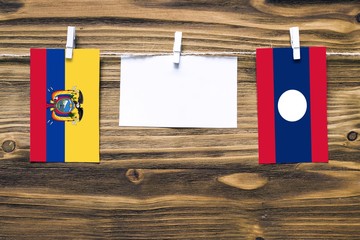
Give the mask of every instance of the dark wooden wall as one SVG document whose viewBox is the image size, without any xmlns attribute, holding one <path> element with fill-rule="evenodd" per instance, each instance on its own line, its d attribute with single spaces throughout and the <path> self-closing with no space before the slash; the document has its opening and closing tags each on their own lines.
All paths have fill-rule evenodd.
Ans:
<svg viewBox="0 0 360 240">
<path fill-rule="evenodd" d="M 255 55 L 238 55 L 238 129 L 173 129 L 119 128 L 118 121 L 120 58 L 107 56 L 101 58 L 101 87 L 100 142 L 101 164 L 29 164 L 29 56 L 29 47 L 64 48 L 66 40 L 66 26 L 71 25 L 77 26 L 77 48 L 100 48 L 102 52 L 172 52 L 173 31 L 183 31 L 183 51 L 209 52 L 218 51 L 253 51 L 257 48 L 289 46 L 289 27 L 299 26 L 302 46 L 325 45 L 329 53 L 339 52 L 360 53 L 360 1 L 322 1 L 208 0 L 60 0 L 56 1 L 38 0 L 7 0 L 0 3 L 0 239 L 135 239 L 360 239 L 360 142 L 357 134 L 360 130 L 360 56 L 328 55 L 328 94 L 329 164 L 258 165 L 255 69 Z M 298 136 L 288 136 L 290 141 Z M 26 56 L 5 56 L 14 54 Z"/>
</svg>

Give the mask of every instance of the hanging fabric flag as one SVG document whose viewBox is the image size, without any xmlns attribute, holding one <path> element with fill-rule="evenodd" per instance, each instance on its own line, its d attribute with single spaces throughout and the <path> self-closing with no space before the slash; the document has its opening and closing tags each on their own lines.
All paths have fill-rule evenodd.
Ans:
<svg viewBox="0 0 360 240">
<path fill-rule="evenodd" d="M 73 59 L 65 59 L 65 53 L 64 49 L 31 49 L 30 52 L 30 123 L 30 162 L 99 162 L 99 54 L 99 50 L 95 50 L 77 49 L 73 50 Z"/>
<path fill-rule="evenodd" d="M 277 48 L 257 49 L 256 54 L 257 93 L 258 105 L 258 125 L 259 159 L 260 164 L 290 163 L 307 162 L 328 162 L 327 116 L 327 87 L 326 64 L 326 47 L 301 47 L 301 60 L 293 60 L 293 48 Z"/>
</svg>

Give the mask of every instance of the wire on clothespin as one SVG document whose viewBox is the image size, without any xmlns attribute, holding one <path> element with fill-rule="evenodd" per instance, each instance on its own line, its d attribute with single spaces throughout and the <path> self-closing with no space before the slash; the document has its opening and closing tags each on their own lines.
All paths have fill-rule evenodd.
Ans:
<svg viewBox="0 0 360 240">
<path fill-rule="evenodd" d="M 182 39 L 182 32 L 177 32 L 179 31 L 175 32 L 174 46 L 173 49 L 173 61 L 175 64 L 179 64 L 180 62 L 181 49 Z"/>
<path fill-rule="evenodd" d="M 300 42 L 299 31 L 299 27 L 291 27 L 290 29 L 290 33 L 291 45 L 293 49 L 293 59 L 296 60 L 300 60 Z"/>
<path fill-rule="evenodd" d="M 72 59 L 73 54 L 73 50 L 75 47 L 75 27 L 71 26 L 68 26 L 67 35 L 67 40 L 65 54 L 66 59 Z"/>
</svg>

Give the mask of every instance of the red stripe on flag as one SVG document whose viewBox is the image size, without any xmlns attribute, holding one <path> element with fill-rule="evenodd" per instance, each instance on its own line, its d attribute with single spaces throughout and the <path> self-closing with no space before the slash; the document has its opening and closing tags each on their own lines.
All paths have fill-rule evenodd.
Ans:
<svg viewBox="0 0 360 240">
<path fill-rule="evenodd" d="M 258 111 L 258 131 L 259 153 L 259 164 L 269 164 L 276 163 L 275 148 L 275 123 L 274 100 L 274 83 L 273 60 L 273 50 L 270 48 L 266 49 L 256 49 L 256 67 L 257 89 Z"/>
<path fill-rule="evenodd" d="M 46 162 L 46 49 L 31 49 L 30 52 L 30 162 Z"/>
<path fill-rule="evenodd" d="M 312 161 L 313 162 L 328 162 L 328 148 L 327 125 L 327 83 L 326 68 L 327 70 L 326 61 L 326 47 L 309 47 L 310 83 L 310 98 L 311 120 Z"/>
</svg>

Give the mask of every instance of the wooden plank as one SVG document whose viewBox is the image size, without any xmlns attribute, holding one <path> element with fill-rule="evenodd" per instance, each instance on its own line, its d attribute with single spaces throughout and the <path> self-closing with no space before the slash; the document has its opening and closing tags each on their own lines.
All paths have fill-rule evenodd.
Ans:
<svg viewBox="0 0 360 240">
<path fill-rule="evenodd" d="M 44 0 L 29 0 L 25 2 L 18 1 L 18 10 L 13 4 L 7 7 L 5 2 L 3 7 L 9 11 L 0 16 L 0 49 L 2 53 L 28 53 L 28 49 L 32 47 L 61 47 L 65 45 L 66 25 L 75 25 L 82 30 L 77 32 L 77 46 L 83 48 L 99 48 L 104 51 L 114 50 L 127 52 L 166 51 L 171 52 L 174 30 L 184 31 L 183 51 L 214 51 L 249 50 L 254 51 L 256 47 L 283 46 L 289 46 L 289 27 L 296 25 L 301 28 L 301 44 L 306 45 L 325 45 L 332 51 L 358 52 L 360 47 L 358 36 L 360 28 L 355 18 L 360 10 L 359 4 L 352 2 L 329 4 L 306 5 L 283 4 L 279 5 L 266 3 L 265 0 L 239 1 L 228 1 L 218 0 L 211 4 L 206 4 L 188 0 L 176 3 L 163 0 L 141 1 L 116 1 L 112 0 L 97 2 L 89 0 L 78 1 L 68 0 L 52 2 Z"/>
<path fill-rule="evenodd" d="M 353 166 L 340 163 L 324 164 L 318 166 L 311 164 L 302 165 L 298 168 L 286 166 L 278 168 L 271 166 L 262 166 L 252 169 L 248 172 L 232 170 L 197 170 L 189 169 L 167 170 L 155 170 L 137 169 L 128 174 L 122 169 L 111 163 L 97 165 L 83 164 L 76 167 L 62 164 L 56 166 L 44 165 L 18 166 L 8 167 L 6 171 L 2 172 L 0 197 L 1 221 L 0 229 L 3 237 L 10 237 L 25 233 L 27 237 L 52 238 L 58 235 L 79 238 L 103 237 L 129 239 L 193 239 L 197 238 L 212 239 L 237 238 L 253 239 L 260 236 L 266 239 L 286 239 L 307 238 L 342 239 L 359 234 L 359 190 L 357 180 L 359 176 L 359 164 Z"/>
<path fill-rule="evenodd" d="M 180 163 L 180 168 L 184 167 L 225 166 L 231 168 L 237 164 L 245 162 L 253 166 L 257 165 L 257 125 L 256 102 L 256 90 L 254 66 L 255 56 L 243 56 L 239 58 L 238 71 L 238 129 L 166 129 L 127 128 L 118 126 L 119 76 L 119 59 L 109 58 L 102 59 L 101 100 L 101 130 L 101 157 L 102 161 L 111 160 L 122 160 L 117 164 L 127 167 L 134 164 L 141 164 L 141 167 L 152 168 L 172 165 L 172 169 Z M 346 136 L 350 131 L 359 131 L 359 115 L 356 109 L 360 100 L 360 89 L 357 85 L 357 75 L 360 59 L 347 57 L 329 56 L 328 61 L 329 86 L 328 93 L 328 119 L 330 160 L 355 160 L 360 153 L 359 141 L 349 141 Z M 0 94 L 0 101 L 6 103 L 0 110 L 0 142 L 11 140 L 15 141 L 17 148 L 12 154 L 4 154 L 3 159 L 27 159 L 29 154 L 29 102 L 27 101 L 29 92 L 28 71 L 28 58 L 19 60 L 13 58 L 0 62 L 0 74 L 5 77 L 1 80 L 3 87 L 3 94 Z M 14 71 L 9 71 L 11 65 Z"/>
<path fill-rule="evenodd" d="M 10 0 L 0 4 L 0 166 L 0 239 L 99 239 L 327 239 L 356 239 L 360 234 L 360 186 L 358 182 L 360 166 L 360 140 L 355 136 L 360 130 L 360 117 L 359 56 L 328 56 L 328 92 L 329 164 L 304 164 L 267 166 L 257 165 L 257 136 L 255 62 L 255 55 L 239 55 L 238 68 L 238 129 L 156 129 L 118 127 L 118 114 L 120 75 L 120 58 L 105 55 L 101 60 L 100 142 L 101 164 L 29 164 L 29 56 L 29 47 L 63 48 L 66 44 L 66 25 L 77 25 L 77 48 L 100 48 L 102 52 L 172 52 L 173 31 L 183 31 L 183 51 L 224 52 L 239 51 L 254 52 L 256 48 L 290 46 L 288 27 L 300 26 L 301 45 L 326 45 L 329 53 L 339 52 L 360 53 L 359 1 L 309 1 L 221 0 L 207 1 L 185 0 L 178 1 L 158 0 L 141 1 L 137 0 L 108 1 L 74 0 L 49 1 L 41 0 Z M 26 55 L 6 57 L 2 54 Z"/>
</svg>

